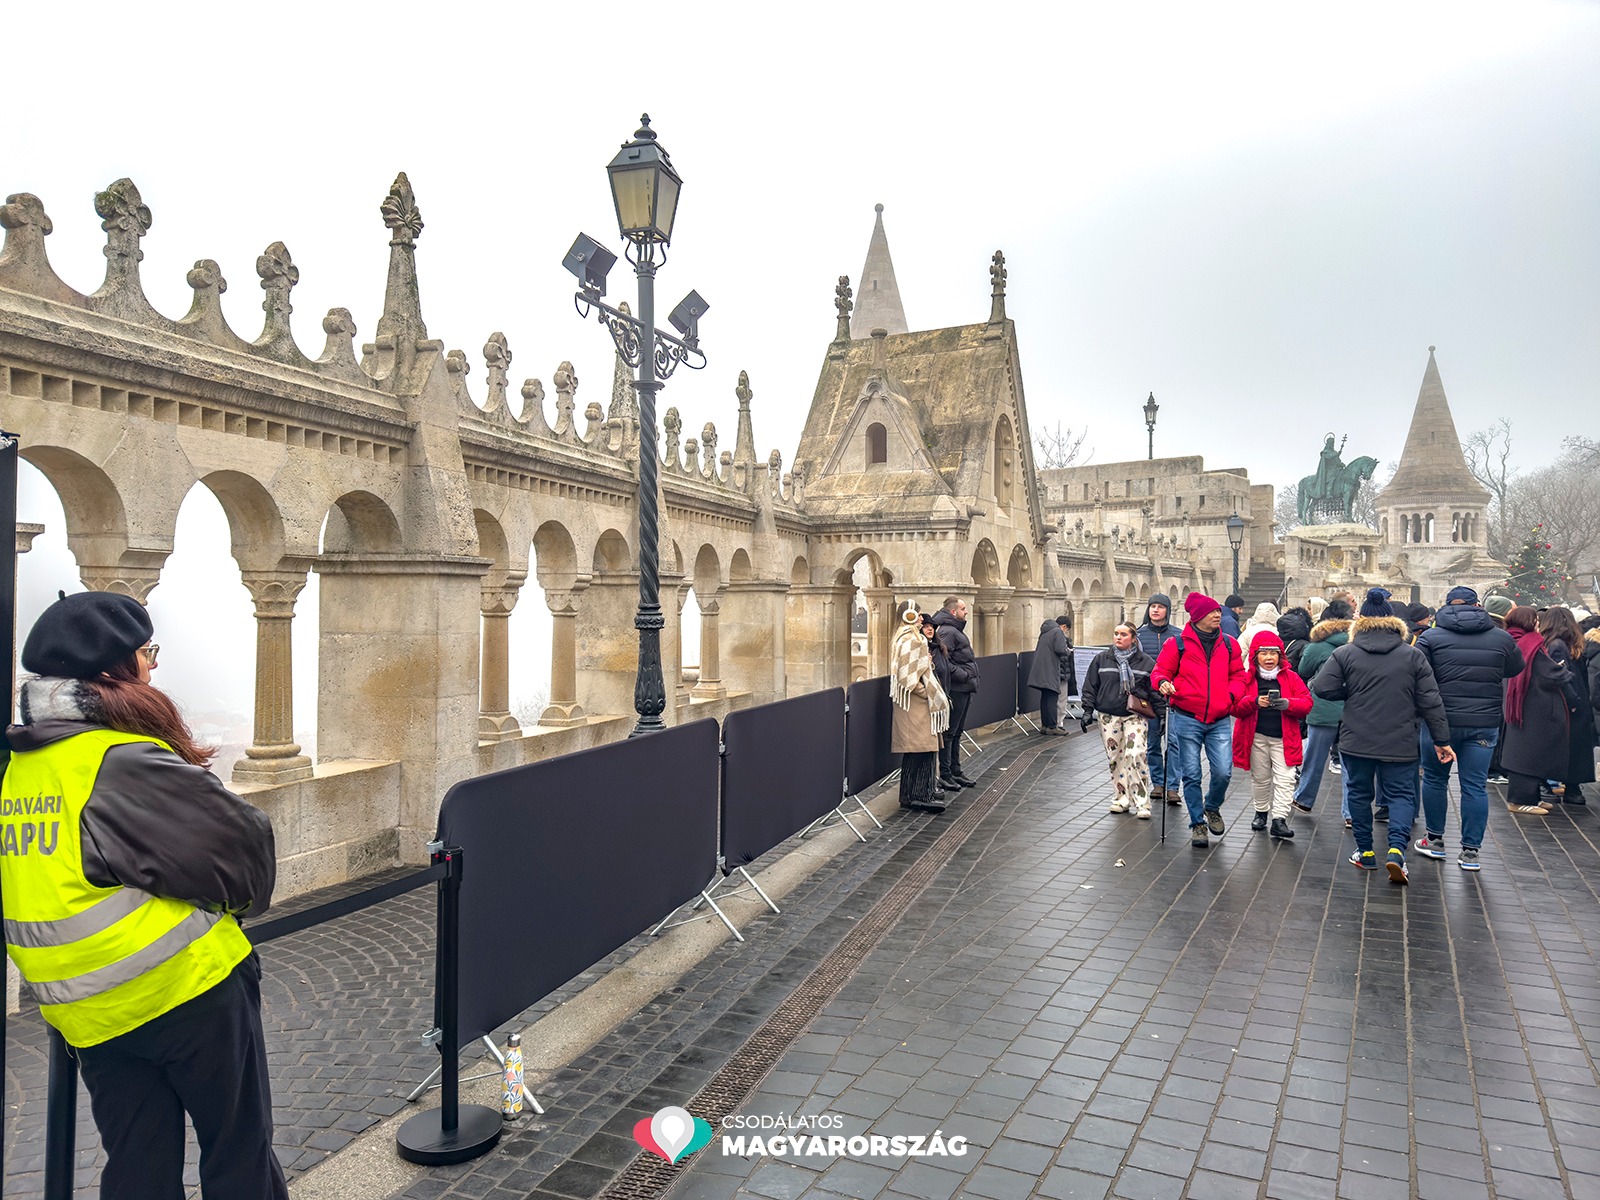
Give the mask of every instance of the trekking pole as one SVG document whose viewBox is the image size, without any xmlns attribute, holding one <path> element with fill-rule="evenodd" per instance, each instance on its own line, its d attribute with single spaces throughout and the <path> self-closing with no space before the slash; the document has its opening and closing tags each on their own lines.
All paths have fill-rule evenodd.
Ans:
<svg viewBox="0 0 1600 1200">
<path fill-rule="evenodd" d="M 1167 725 L 1170 706 L 1163 709 L 1161 730 L 1164 789 L 1163 801 L 1161 808 L 1161 825 L 1160 842 L 1164 845 L 1166 830 L 1167 819 L 1166 815 L 1169 804 L 1165 795 L 1166 785 L 1170 785 L 1171 778 L 1168 760 L 1168 746 Z"/>
</svg>

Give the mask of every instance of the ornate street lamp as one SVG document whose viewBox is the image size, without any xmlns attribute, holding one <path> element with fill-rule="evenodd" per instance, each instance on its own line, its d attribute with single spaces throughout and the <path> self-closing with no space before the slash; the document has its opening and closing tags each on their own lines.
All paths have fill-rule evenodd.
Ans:
<svg viewBox="0 0 1600 1200">
<path fill-rule="evenodd" d="M 655 394 L 680 363 L 699 370 L 707 363 L 698 346 L 698 321 L 709 305 L 693 290 L 672 312 L 669 320 L 682 337 L 654 328 L 654 282 L 656 269 L 665 261 L 675 219 L 682 182 L 645 114 L 640 127 L 607 166 L 620 233 L 627 243 L 626 255 L 635 268 L 638 288 L 637 317 L 603 303 L 606 275 L 617 258 L 588 235 L 580 234 L 562 264 L 580 280 L 574 303 L 583 318 L 598 309 L 598 318 L 611 334 L 619 355 L 637 374 L 634 382 L 640 421 L 640 487 L 639 604 L 634 623 L 639 632 L 639 652 L 634 704 L 639 718 L 631 736 L 664 730 L 665 695 L 659 637 L 664 623 L 659 601 L 658 451 L 655 417 Z"/>
<path fill-rule="evenodd" d="M 1153 432 L 1156 422 L 1159 406 L 1151 392 L 1148 399 L 1143 407 L 1143 411 L 1149 439 L 1148 459 L 1153 460 Z"/>
<path fill-rule="evenodd" d="M 1239 557 L 1246 523 L 1235 510 L 1226 522 L 1227 535 L 1232 551 L 1233 564 L 1232 581 L 1232 594 L 1239 594 L 1240 581 L 1239 574 Z"/>
</svg>

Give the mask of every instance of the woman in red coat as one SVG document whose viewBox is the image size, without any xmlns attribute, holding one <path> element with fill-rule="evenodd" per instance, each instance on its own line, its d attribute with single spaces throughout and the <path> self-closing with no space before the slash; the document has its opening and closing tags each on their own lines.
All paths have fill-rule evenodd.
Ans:
<svg viewBox="0 0 1600 1200">
<path fill-rule="evenodd" d="M 1270 835 L 1276 839 L 1291 839 L 1294 835 L 1288 824 L 1293 796 L 1295 768 L 1303 761 L 1300 722 L 1311 710 L 1314 701 L 1304 682 L 1285 662 L 1282 641 L 1275 632 L 1262 628 L 1251 641 L 1250 660 L 1244 693 L 1234 706 L 1233 753 L 1235 767 L 1250 770 L 1255 814 L 1250 827 L 1257 832 L 1267 828 L 1270 811 Z"/>
</svg>

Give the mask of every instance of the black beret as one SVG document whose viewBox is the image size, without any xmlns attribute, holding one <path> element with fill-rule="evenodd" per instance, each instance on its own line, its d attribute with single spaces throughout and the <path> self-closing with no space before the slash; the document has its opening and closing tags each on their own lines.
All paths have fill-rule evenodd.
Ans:
<svg viewBox="0 0 1600 1200">
<path fill-rule="evenodd" d="M 154 629 L 145 607 L 129 596 L 101 591 L 85 591 L 68 596 L 64 593 L 38 618 L 28 635 L 22 651 L 21 665 L 37 675 L 72 678 L 92 678 L 125 660 L 150 640 Z"/>
</svg>

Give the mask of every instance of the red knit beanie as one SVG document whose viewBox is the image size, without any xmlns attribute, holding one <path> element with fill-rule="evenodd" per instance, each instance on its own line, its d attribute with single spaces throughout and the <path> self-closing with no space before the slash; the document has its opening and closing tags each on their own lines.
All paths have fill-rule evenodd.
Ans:
<svg viewBox="0 0 1600 1200">
<path fill-rule="evenodd" d="M 1184 606 L 1191 621 L 1197 621 L 1212 612 L 1218 611 L 1222 607 L 1218 601 L 1207 595 L 1197 592 L 1192 592 L 1184 599 Z"/>
</svg>

